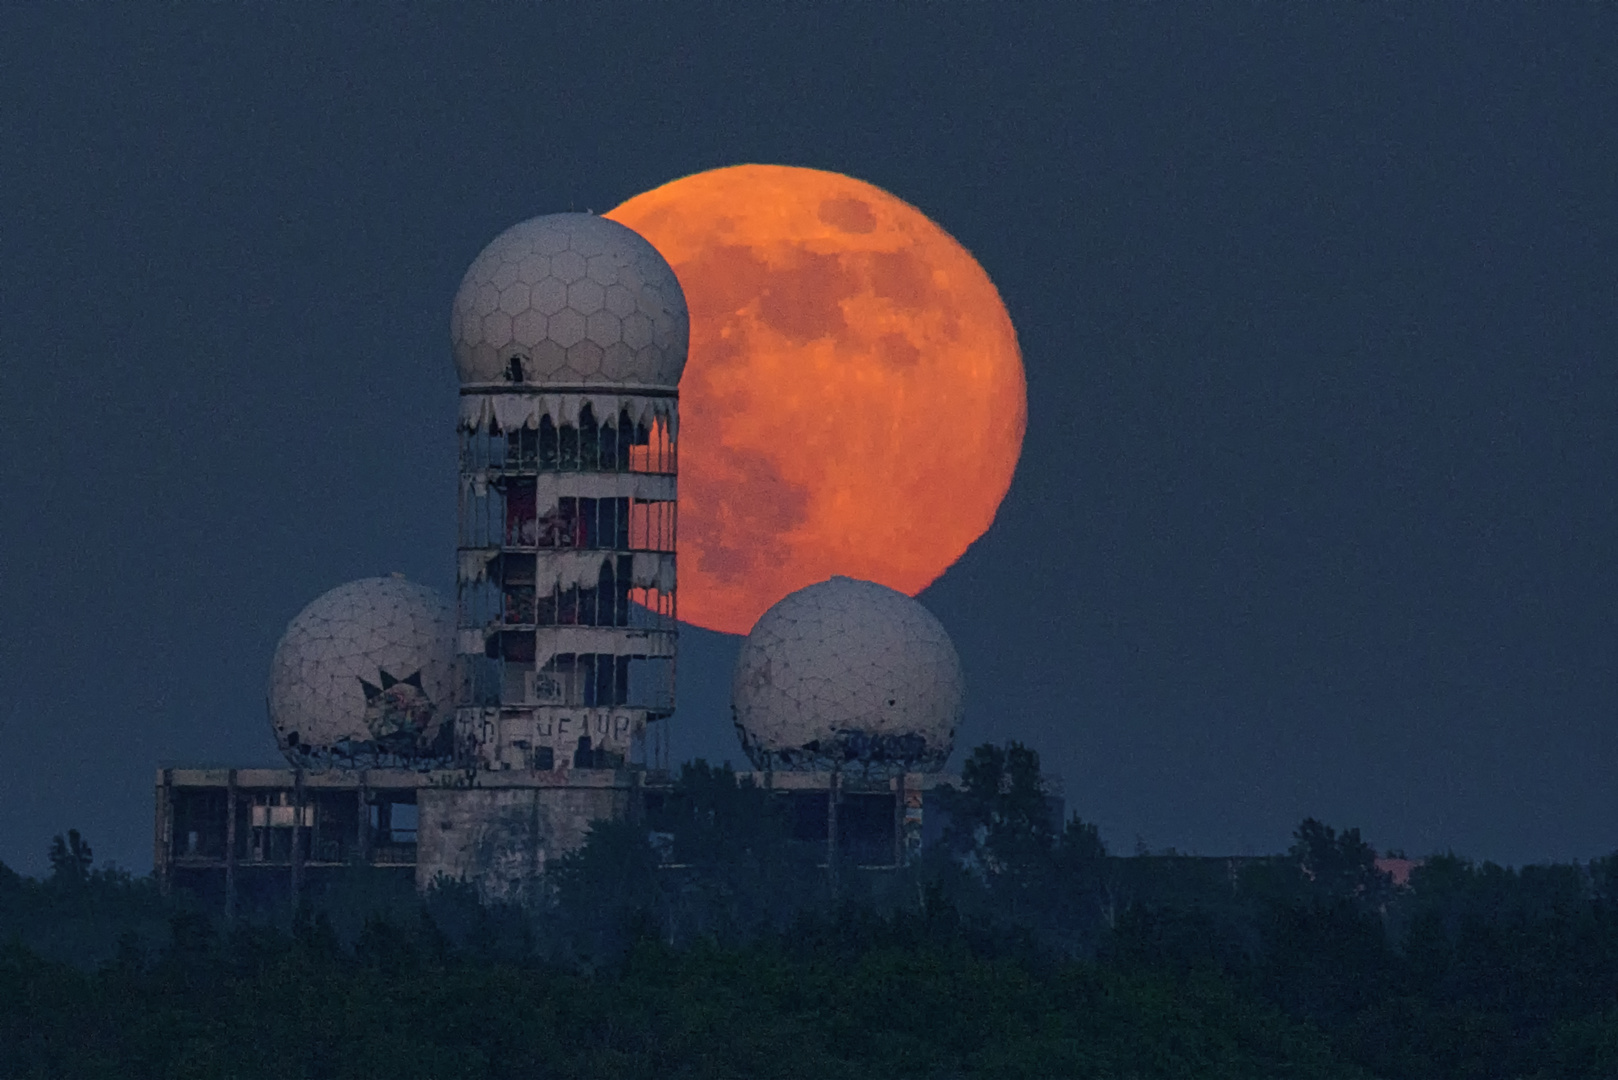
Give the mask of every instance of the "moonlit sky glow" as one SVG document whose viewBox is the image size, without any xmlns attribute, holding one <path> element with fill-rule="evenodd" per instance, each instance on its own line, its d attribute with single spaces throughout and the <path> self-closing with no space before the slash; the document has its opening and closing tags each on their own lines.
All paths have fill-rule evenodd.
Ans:
<svg viewBox="0 0 1618 1080">
<path fill-rule="evenodd" d="M 297 611 L 336 584 L 395 572 L 449 594 L 454 580 L 457 381 L 447 342 L 451 302 L 470 261 L 502 229 L 541 212 L 606 210 L 675 178 L 744 161 L 800 165 L 861 178 L 913 204 L 969 250 L 1005 299 L 1027 370 L 1027 432 L 1008 494 L 985 535 L 919 598 L 951 634 L 965 671 L 965 716 L 955 746 L 1020 737 L 1065 779 L 1068 803 L 1119 853 L 1145 844 L 1213 854 L 1280 850 L 1306 814 L 1415 855 L 1443 849 L 1509 863 L 1590 857 L 1618 849 L 1618 311 L 1614 291 L 1618 9 L 1604 5 L 1255 6 L 951 5 L 685 11 L 609 4 L 461 7 L 4 5 L 0 13 L 0 861 L 37 874 L 53 834 L 78 827 L 102 855 L 143 873 L 150 865 L 153 773 L 158 764 L 278 764 L 263 697 L 274 644 Z M 743 762 L 727 711 L 738 638 L 694 629 L 682 635 L 674 755 Z"/>
</svg>

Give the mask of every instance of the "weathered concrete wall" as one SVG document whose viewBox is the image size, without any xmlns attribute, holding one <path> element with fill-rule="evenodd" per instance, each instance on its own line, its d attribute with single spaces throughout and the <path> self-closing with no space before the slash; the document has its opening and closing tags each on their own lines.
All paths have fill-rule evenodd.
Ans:
<svg viewBox="0 0 1618 1080">
<path fill-rule="evenodd" d="M 611 770 L 582 774 L 498 774 L 498 782 L 463 788 L 422 788 L 418 794 L 419 817 L 416 873 L 418 888 L 424 889 L 440 876 L 474 883 L 485 900 L 522 901 L 545 872 L 548 863 L 584 844 L 592 821 L 618 819 L 633 812 L 638 792 L 631 775 Z"/>
</svg>

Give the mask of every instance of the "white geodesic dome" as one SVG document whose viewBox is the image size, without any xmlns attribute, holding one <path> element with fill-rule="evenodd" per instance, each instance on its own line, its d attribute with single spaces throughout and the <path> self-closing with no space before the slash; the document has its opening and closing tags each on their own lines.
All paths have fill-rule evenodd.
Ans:
<svg viewBox="0 0 1618 1080">
<path fill-rule="evenodd" d="M 689 326 L 686 302 L 673 270 L 647 240 L 621 224 L 588 213 L 539 216 L 512 226 L 493 240 L 469 267 L 454 301 L 451 323 L 454 356 L 461 382 L 468 385 L 531 385 L 676 388 L 686 359 Z"/>
<path fill-rule="evenodd" d="M 269 719 L 283 753 L 295 766 L 379 767 L 429 765 L 448 761 L 453 736 L 455 615 L 452 606 L 434 590 L 395 576 L 360 579 L 330 590 L 306 606 L 288 626 L 274 653 L 267 692 Z"/>
<path fill-rule="evenodd" d="M 962 710 L 964 683 L 959 657 L 943 625 L 918 602 L 886 586 L 841 576 L 796 591 L 774 605 L 759 619 L 741 649 L 733 677 L 732 714 L 745 750 L 757 768 L 800 769 L 844 768 L 874 773 L 940 769 L 949 755 Z"/>
</svg>

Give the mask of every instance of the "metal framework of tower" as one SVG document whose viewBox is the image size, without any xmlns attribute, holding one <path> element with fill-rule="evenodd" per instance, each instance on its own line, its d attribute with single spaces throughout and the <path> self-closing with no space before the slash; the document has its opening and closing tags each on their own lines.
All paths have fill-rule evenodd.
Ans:
<svg viewBox="0 0 1618 1080">
<path fill-rule="evenodd" d="M 462 384 L 459 429 L 458 647 L 461 676 L 456 715 L 456 753 L 468 769 L 541 771 L 664 763 L 667 742 L 648 737 L 649 726 L 673 713 L 677 625 L 675 585 L 677 392 L 674 387 L 571 387 L 525 383 L 518 359 L 511 377 L 505 384 Z"/>
</svg>

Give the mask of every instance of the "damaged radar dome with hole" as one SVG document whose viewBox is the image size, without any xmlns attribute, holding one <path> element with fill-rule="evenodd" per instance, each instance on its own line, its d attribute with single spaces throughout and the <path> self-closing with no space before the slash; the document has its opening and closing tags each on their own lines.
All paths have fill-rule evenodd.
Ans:
<svg viewBox="0 0 1618 1080">
<path fill-rule="evenodd" d="M 439 593 L 396 576 L 361 579 L 332 589 L 309 604 L 290 622 L 273 656 L 267 695 L 270 722 L 282 751 L 294 766 L 316 768 L 430 767 L 448 762 L 452 755 L 454 702 L 454 609 Z"/>
<path fill-rule="evenodd" d="M 733 718 L 744 748 L 756 768 L 782 770 L 842 770 L 877 775 L 940 769 L 950 754 L 963 707 L 964 681 L 958 654 L 941 622 L 915 600 L 883 585 L 838 576 L 790 594 L 764 613 L 743 643 L 732 681 Z"/>
<path fill-rule="evenodd" d="M 627 227 L 593 214 L 566 213 L 541 216 L 514 225 L 495 238 L 470 265 L 454 300 L 451 325 L 454 358 L 462 385 L 495 387 L 527 384 L 539 387 L 676 388 L 685 362 L 689 335 L 686 301 L 673 270 L 649 242 Z"/>
</svg>

